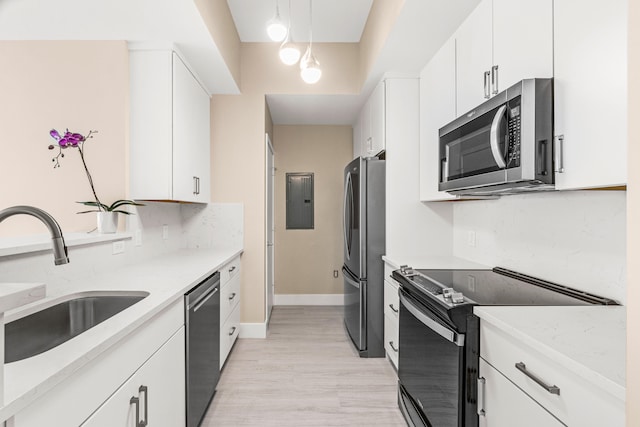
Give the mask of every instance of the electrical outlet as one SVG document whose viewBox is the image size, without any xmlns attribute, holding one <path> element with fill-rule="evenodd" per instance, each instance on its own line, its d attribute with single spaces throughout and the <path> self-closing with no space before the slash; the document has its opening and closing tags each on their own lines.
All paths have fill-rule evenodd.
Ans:
<svg viewBox="0 0 640 427">
<path fill-rule="evenodd" d="M 114 241 L 112 247 L 112 251 L 113 255 L 120 254 L 125 252 L 125 242 L 123 241 Z"/>
<path fill-rule="evenodd" d="M 339 273 L 338 270 L 333 270 L 333 276 L 334 278 L 338 278 L 339 277 Z"/>
<path fill-rule="evenodd" d="M 477 246 L 476 245 L 476 235 L 475 231 L 470 231 L 472 230 L 468 231 L 468 246 L 473 247 Z"/>
<path fill-rule="evenodd" d="M 134 238 L 134 245 L 137 246 L 142 246 L 142 230 L 139 229 L 135 231 Z"/>
<path fill-rule="evenodd" d="M 163 240 L 167 240 L 169 237 L 169 226 L 165 224 L 165 225 L 162 226 L 162 238 Z"/>
<path fill-rule="evenodd" d="M 476 280 L 474 276 L 470 275 L 469 274 L 467 279 L 468 285 L 468 290 L 471 292 L 475 292 L 476 288 Z"/>
</svg>

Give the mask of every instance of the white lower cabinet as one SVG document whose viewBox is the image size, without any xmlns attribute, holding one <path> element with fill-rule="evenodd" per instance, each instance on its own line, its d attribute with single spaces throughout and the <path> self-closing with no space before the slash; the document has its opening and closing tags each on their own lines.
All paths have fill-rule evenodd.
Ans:
<svg viewBox="0 0 640 427">
<path fill-rule="evenodd" d="M 387 356 L 397 370 L 398 366 L 399 350 L 399 299 L 398 292 L 399 284 L 390 276 L 395 267 L 388 263 L 385 263 L 384 272 L 384 314 L 385 318 L 384 335 L 384 345 Z"/>
<path fill-rule="evenodd" d="M 481 358 L 479 370 L 482 383 L 478 385 L 479 389 L 479 407 L 483 409 L 483 413 L 479 417 L 479 427 L 512 427 L 516 425 L 520 427 L 558 427 L 565 426 L 545 409 L 532 399 L 494 368 Z"/>
<path fill-rule="evenodd" d="M 141 400 L 140 416 L 144 417 L 145 399 L 148 403 L 147 411 L 151 426 L 181 427 L 185 425 L 185 375 L 184 302 L 180 298 L 111 348 L 81 368 L 16 415 L 7 424 L 11 427 L 33 427 L 104 426 L 115 427 L 134 426 L 135 407 L 130 402 L 131 397 L 137 397 Z M 140 391 L 140 386 L 147 386 L 147 391 Z"/>
<path fill-rule="evenodd" d="M 185 389 L 185 362 L 184 355 L 185 335 L 184 326 L 168 341 L 81 426 L 86 427 L 139 427 L 139 422 L 156 427 L 173 427 L 185 425 L 185 401 L 184 397 Z"/>
<path fill-rule="evenodd" d="M 240 275 L 241 260 L 239 255 L 220 269 L 221 279 L 220 314 L 220 368 L 222 368 L 235 342 L 239 335 L 240 325 L 241 273 Z"/>
<path fill-rule="evenodd" d="M 480 418 L 484 426 L 533 426 L 540 427 L 564 425 L 586 427 L 623 427 L 625 423 L 625 402 L 574 372 L 565 368 L 541 349 L 518 339 L 489 323 L 481 321 L 480 334 L 481 363 L 479 376 L 485 378 L 484 386 L 479 385 L 478 409 L 486 412 Z M 532 420 L 541 420 L 538 422 L 528 423 Z"/>
</svg>

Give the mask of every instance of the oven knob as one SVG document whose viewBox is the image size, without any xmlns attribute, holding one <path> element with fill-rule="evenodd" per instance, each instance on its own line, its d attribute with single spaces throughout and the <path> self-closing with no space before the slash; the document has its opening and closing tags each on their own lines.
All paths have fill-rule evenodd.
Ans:
<svg viewBox="0 0 640 427">
<path fill-rule="evenodd" d="M 442 291 L 443 297 L 446 299 L 448 299 L 452 297 L 452 296 L 455 292 L 453 288 L 444 288 Z"/>
<path fill-rule="evenodd" d="M 462 293 L 458 292 L 454 292 L 451 296 L 452 302 L 457 304 L 465 302 L 464 301 L 464 297 Z"/>
</svg>

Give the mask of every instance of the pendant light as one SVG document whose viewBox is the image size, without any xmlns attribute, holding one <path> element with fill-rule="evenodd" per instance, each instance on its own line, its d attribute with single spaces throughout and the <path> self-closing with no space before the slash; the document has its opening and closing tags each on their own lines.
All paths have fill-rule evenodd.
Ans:
<svg viewBox="0 0 640 427">
<path fill-rule="evenodd" d="M 279 42 L 283 40 L 287 34 L 287 29 L 282 21 L 280 17 L 279 12 L 278 0 L 276 0 L 276 11 L 275 15 L 267 24 L 267 33 L 271 40 Z"/>
<path fill-rule="evenodd" d="M 301 76 L 304 82 L 308 84 L 315 84 L 320 80 L 322 73 L 319 62 L 312 53 L 312 0 L 309 0 L 309 10 L 310 8 L 309 17 L 310 41 L 306 51 L 300 62 Z"/>
<path fill-rule="evenodd" d="M 279 56 L 282 62 L 287 65 L 293 65 L 297 63 L 300 58 L 300 50 L 293 40 L 291 33 L 291 0 L 289 0 L 289 20 L 288 24 L 287 35 L 280 48 L 279 52 Z"/>
</svg>

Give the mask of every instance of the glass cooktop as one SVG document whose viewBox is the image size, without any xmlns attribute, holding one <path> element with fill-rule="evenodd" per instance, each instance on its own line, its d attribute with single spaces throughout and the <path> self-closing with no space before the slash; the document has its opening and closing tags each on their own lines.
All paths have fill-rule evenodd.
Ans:
<svg viewBox="0 0 640 427">
<path fill-rule="evenodd" d="M 497 267 L 492 270 L 416 270 L 408 269 L 396 271 L 399 275 L 428 296 L 451 306 L 466 304 L 489 305 L 533 305 L 564 306 L 602 304 L 618 304 L 614 301 L 567 287 L 508 270 Z"/>
</svg>

